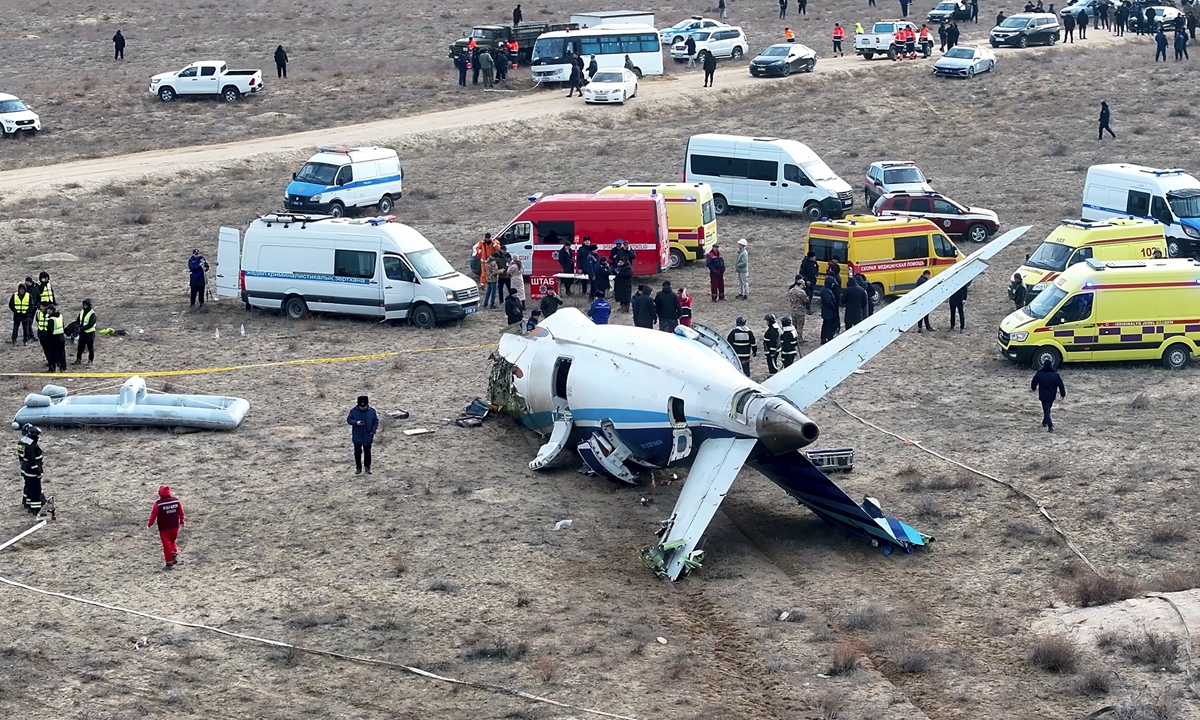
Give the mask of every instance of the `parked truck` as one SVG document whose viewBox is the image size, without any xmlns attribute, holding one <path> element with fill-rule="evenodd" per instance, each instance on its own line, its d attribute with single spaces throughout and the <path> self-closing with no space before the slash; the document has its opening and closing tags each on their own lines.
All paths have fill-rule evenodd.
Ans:
<svg viewBox="0 0 1200 720">
<path fill-rule="evenodd" d="M 491 51 L 495 50 L 497 42 L 509 43 L 515 39 L 518 44 L 518 63 L 525 65 L 529 64 L 534 42 L 541 34 L 552 31 L 575 30 L 580 27 L 573 23 L 533 23 L 522 23 L 515 28 L 511 25 L 485 25 L 475 26 L 467 37 L 457 40 L 449 46 L 449 57 L 453 59 L 468 51 L 471 40 L 475 41 L 477 47 Z"/>
<path fill-rule="evenodd" d="M 177 96 L 194 95 L 219 96 L 227 102 L 235 102 L 245 95 L 257 93 L 264 88 L 261 69 L 229 70 L 224 61 L 199 61 L 191 64 L 179 71 L 156 74 L 149 81 L 149 92 L 158 96 L 163 102 L 172 102 Z"/>
<path fill-rule="evenodd" d="M 886 55 L 889 60 L 894 59 L 904 49 L 895 47 L 894 39 L 895 33 L 902 27 L 919 34 L 920 28 L 912 22 L 905 20 L 885 20 L 875 23 L 869 32 L 855 34 L 854 41 L 855 53 L 870 61 L 875 55 Z M 918 41 L 916 50 L 924 57 L 929 57 L 932 52 L 932 41 L 923 42 Z"/>
</svg>

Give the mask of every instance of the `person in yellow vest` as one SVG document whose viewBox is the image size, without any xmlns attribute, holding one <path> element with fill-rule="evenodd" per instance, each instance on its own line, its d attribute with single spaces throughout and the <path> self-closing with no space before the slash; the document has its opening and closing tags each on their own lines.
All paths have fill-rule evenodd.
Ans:
<svg viewBox="0 0 1200 720">
<path fill-rule="evenodd" d="M 64 319 L 52 302 L 46 305 L 48 312 L 46 316 L 48 329 L 47 356 L 49 372 L 53 372 L 57 370 L 66 371 L 65 339 L 65 326 Z"/>
<path fill-rule="evenodd" d="M 48 364 L 50 363 L 49 345 L 48 345 L 50 337 L 47 305 L 40 303 L 36 303 L 36 309 L 34 312 L 33 320 L 38 341 Z"/>
<path fill-rule="evenodd" d="M 13 314 L 13 325 L 10 343 L 15 345 L 19 330 L 23 331 L 23 345 L 27 345 L 31 335 L 30 320 L 33 308 L 32 299 L 24 283 L 18 285 L 15 293 L 10 297 L 9 306 Z"/>
<path fill-rule="evenodd" d="M 85 298 L 82 302 L 82 308 L 78 315 L 79 337 L 77 348 L 77 355 L 74 365 L 80 365 L 85 346 L 88 353 L 88 365 L 92 364 L 94 357 L 94 340 L 96 336 L 96 316 L 92 306 L 91 298 Z"/>
<path fill-rule="evenodd" d="M 39 304 L 51 304 L 56 302 L 53 289 L 50 282 L 50 276 L 48 272 L 42 271 L 39 275 L 39 282 L 36 286 L 36 299 Z"/>
</svg>

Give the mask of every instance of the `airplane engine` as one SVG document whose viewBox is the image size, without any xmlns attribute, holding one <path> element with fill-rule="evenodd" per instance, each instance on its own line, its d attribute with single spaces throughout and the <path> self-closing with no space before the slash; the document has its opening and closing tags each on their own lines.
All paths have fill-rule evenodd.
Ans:
<svg viewBox="0 0 1200 720">
<path fill-rule="evenodd" d="M 773 396 L 762 397 L 755 419 L 758 442 L 772 454 L 776 455 L 800 449 L 813 443 L 819 438 L 820 432 L 818 426 L 792 403 L 785 398 Z"/>
</svg>

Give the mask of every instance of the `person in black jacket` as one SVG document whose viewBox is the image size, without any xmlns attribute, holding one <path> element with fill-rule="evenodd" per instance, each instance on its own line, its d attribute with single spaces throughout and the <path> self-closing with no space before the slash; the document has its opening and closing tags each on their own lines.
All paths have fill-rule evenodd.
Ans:
<svg viewBox="0 0 1200 720">
<path fill-rule="evenodd" d="M 1017 310 L 1021 309 L 1026 305 L 1027 293 L 1027 289 L 1022 277 L 1019 273 L 1015 273 L 1008 287 L 1008 293 L 1010 298 L 1014 303 Z"/>
<path fill-rule="evenodd" d="M 710 294 L 713 302 L 725 301 L 724 276 L 726 268 L 724 259 L 720 252 L 718 244 L 714 243 L 710 251 L 706 256 L 705 263 L 710 275 Z"/>
<path fill-rule="evenodd" d="M 969 283 L 951 295 L 949 299 L 950 311 L 950 329 L 953 330 L 955 326 L 956 312 L 959 323 L 960 333 L 965 331 L 965 325 L 964 304 L 967 298 L 970 284 Z"/>
<path fill-rule="evenodd" d="M 618 256 L 615 262 L 613 286 L 614 298 L 620 305 L 620 312 L 629 312 L 633 285 L 632 267 L 623 256 Z"/>
<path fill-rule="evenodd" d="M 593 292 L 598 291 L 602 291 L 607 295 L 611 289 L 610 280 L 612 270 L 603 258 L 597 252 L 593 252 L 589 258 L 591 269 L 589 273 Z"/>
<path fill-rule="evenodd" d="M 480 59 L 481 50 L 478 46 L 471 50 L 470 60 L 470 64 L 472 71 L 472 85 L 479 85 L 479 78 L 481 70 Z"/>
<path fill-rule="evenodd" d="M 717 63 L 714 53 L 706 52 L 704 56 L 702 67 L 704 72 L 704 87 L 712 87 Z"/>
<path fill-rule="evenodd" d="M 556 253 L 556 258 L 560 265 L 561 272 L 568 275 L 573 275 L 575 271 L 575 261 L 574 254 L 571 248 L 571 240 L 565 240 L 560 248 Z M 565 295 L 570 296 L 573 286 L 574 281 L 572 277 L 562 278 L 562 283 L 565 290 Z"/>
<path fill-rule="evenodd" d="M 678 323 L 681 311 L 681 307 L 679 297 L 672 289 L 669 281 L 663 281 L 662 290 L 655 296 L 654 303 L 660 330 L 666 332 L 673 332 Z"/>
<path fill-rule="evenodd" d="M 1088 24 L 1088 17 L 1085 9 L 1080 9 L 1076 16 L 1076 21 L 1079 39 L 1084 40 L 1086 39 L 1086 31 Z"/>
<path fill-rule="evenodd" d="M 539 303 L 539 309 L 544 317 L 548 318 L 555 313 L 564 302 L 556 293 L 552 288 L 547 288 L 544 295 Z"/>
<path fill-rule="evenodd" d="M 845 319 L 844 326 L 847 331 L 855 325 L 863 321 L 866 315 L 867 296 L 860 284 L 852 280 L 848 285 L 842 298 L 845 308 Z"/>
<path fill-rule="evenodd" d="M 572 97 L 577 90 L 582 98 L 582 73 L 579 64 L 573 61 L 571 67 L 569 81 L 569 91 L 568 98 Z"/>
<path fill-rule="evenodd" d="M 918 333 L 922 333 L 923 329 L 927 329 L 932 332 L 933 329 L 929 321 L 929 315 L 925 315 L 917 324 Z M 925 283 L 929 281 L 931 277 L 931 272 L 926 269 L 918 279 L 915 286 L 917 289 Z"/>
<path fill-rule="evenodd" d="M 1054 368 L 1051 360 L 1047 358 L 1043 362 L 1042 366 L 1035 374 L 1031 382 L 1031 391 L 1037 391 L 1043 410 L 1043 417 L 1042 426 L 1047 428 L 1049 432 L 1053 432 L 1054 427 L 1051 415 L 1051 408 L 1057 395 L 1064 399 L 1066 395 L 1064 385 L 1060 375 Z"/>
<path fill-rule="evenodd" d="M 509 287 L 509 294 L 505 300 L 504 307 L 509 326 L 520 323 L 523 319 L 523 311 L 521 301 L 515 288 Z"/>
<path fill-rule="evenodd" d="M 780 356 L 782 347 L 780 330 L 776 323 L 776 317 L 772 314 L 768 314 L 763 317 L 767 325 L 763 338 L 763 348 L 768 367 L 768 375 L 773 375 L 779 370 Z"/>
<path fill-rule="evenodd" d="M 468 53 L 464 52 L 458 55 L 454 60 L 454 64 L 458 71 L 458 85 L 465 87 L 466 85 L 466 75 L 470 65 Z"/>
<path fill-rule="evenodd" d="M 871 284 L 864 275 L 860 273 L 856 273 L 852 278 L 863 290 L 866 296 L 866 302 L 865 317 L 873 316 L 875 307 L 873 297 L 874 293 L 874 289 Z"/>
<path fill-rule="evenodd" d="M 838 285 L 832 278 L 827 276 L 824 287 L 820 292 L 822 324 L 821 335 L 821 344 L 825 344 L 834 338 L 840 329 L 840 323 L 838 297 Z"/>
<path fill-rule="evenodd" d="M 126 45 L 126 41 L 121 30 L 118 30 L 112 39 L 114 46 L 114 60 L 124 60 L 124 50 Z"/>
<path fill-rule="evenodd" d="M 757 354 L 757 347 L 753 332 L 746 327 L 746 318 L 738 316 L 735 322 L 735 328 L 728 334 L 727 338 L 741 364 L 744 373 L 748 378 L 751 374 L 751 358 Z"/>
<path fill-rule="evenodd" d="M 1110 136 L 1115 140 L 1115 134 L 1111 129 L 1110 125 L 1111 113 L 1106 101 L 1102 101 L 1099 119 L 1098 140 L 1102 140 L 1104 131 L 1109 132 Z"/>
<path fill-rule="evenodd" d="M 690 36 L 685 40 L 685 48 L 688 60 L 687 68 L 691 69 L 695 67 L 696 45 L 694 37 Z"/>
<path fill-rule="evenodd" d="M 642 328 L 653 329 L 657 315 L 657 311 L 654 299 L 650 295 L 650 289 L 644 285 L 638 285 L 638 293 L 634 295 L 631 302 L 634 325 Z"/>
<path fill-rule="evenodd" d="M 512 12 L 512 19 L 514 27 L 518 26 L 523 20 L 523 15 L 521 5 L 522 4 L 518 3 Z"/>
<path fill-rule="evenodd" d="M 585 235 L 582 240 L 581 245 L 577 251 L 575 260 L 576 266 L 581 274 L 587 275 L 589 279 L 579 280 L 580 289 L 582 294 L 585 298 L 592 297 L 589 293 L 589 281 L 592 275 L 592 259 L 596 253 L 596 249 L 591 240 L 590 236 Z"/>
<path fill-rule="evenodd" d="M 1064 41 L 1074 44 L 1075 16 L 1071 13 L 1067 13 L 1062 16 L 1062 26 L 1064 34 Z"/>
<path fill-rule="evenodd" d="M 274 53 L 274 60 L 276 65 L 278 78 L 282 79 L 287 77 L 288 54 L 280 43 Z"/>
</svg>

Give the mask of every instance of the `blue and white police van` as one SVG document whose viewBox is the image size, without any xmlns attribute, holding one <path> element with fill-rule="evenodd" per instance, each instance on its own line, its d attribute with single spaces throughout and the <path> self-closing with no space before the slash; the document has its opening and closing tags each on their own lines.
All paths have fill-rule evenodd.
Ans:
<svg viewBox="0 0 1200 720">
<path fill-rule="evenodd" d="M 341 218 L 351 208 L 373 208 L 382 214 L 390 213 L 396 201 L 401 198 L 403 172 L 396 150 L 376 147 L 344 148 L 326 148 L 322 147 L 294 176 L 284 195 L 284 209 L 292 212 L 319 213 Z"/>
</svg>

